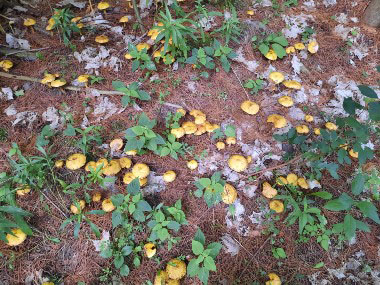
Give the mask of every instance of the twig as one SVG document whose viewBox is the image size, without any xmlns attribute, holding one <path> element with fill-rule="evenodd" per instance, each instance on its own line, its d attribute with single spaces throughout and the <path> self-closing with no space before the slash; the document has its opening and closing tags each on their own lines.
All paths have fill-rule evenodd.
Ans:
<svg viewBox="0 0 380 285">
<path fill-rule="evenodd" d="M 139 13 L 137 3 L 136 5 L 136 0 L 132 0 L 132 2 L 136 18 L 142 32 L 143 33 L 145 33 L 145 29 L 143 24 Z"/>
<path fill-rule="evenodd" d="M 247 92 L 242 83 L 240 79 L 237 75 L 235 71 L 231 65 L 231 70 L 232 70 L 235 76 L 239 82 L 244 91 L 246 95 L 248 100 L 250 100 L 249 94 Z"/>
<path fill-rule="evenodd" d="M 31 52 L 43 50 L 50 49 L 50 47 L 44 47 L 46 48 L 41 48 L 28 50 L 24 49 L 18 50 L 4 55 L 7 56 L 12 55 L 23 52 Z"/>
<path fill-rule="evenodd" d="M 67 216 L 56 204 L 52 201 L 51 200 L 43 191 L 41 191 L 42 195 L 56 208 L 57 208 L 62 215 L 66 218 L 67 218 Z"/>
</svg>

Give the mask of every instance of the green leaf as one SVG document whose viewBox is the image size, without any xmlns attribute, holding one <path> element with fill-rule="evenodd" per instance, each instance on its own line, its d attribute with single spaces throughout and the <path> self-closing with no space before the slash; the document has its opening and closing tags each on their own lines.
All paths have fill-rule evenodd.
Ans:
<svg viewBox="0 0 380 285">
<path fill-rule="evenodd" d="M 135 59 L 137 60 L 133 60 L 132 67 L 132 72 L 134 72 L 139 68 L 140 64 L 139 60 Z"/>
<path fill-rule="evenodd" d="M 366 85 L 358 85 L 358 87 L 361 93 L 365 96 L 371 98 L 378 98 L 377 94 L 376 93 L 373 89 Z"/>
<path fill-rule="evenodd" d="M 133 247 L 128 245 L 127 245 L 123 247 L 121 251 L 121 253 L 124 255 L 122 256 L 127 256 L 133 252 Z"/>
<path fill-rule="evenodd" d="M 112 212 L 112 227 L 115 228 L 119 225 L 121 225 L 123 220 L 121 212 L 120 212 L 116 210 Z"/>
<path fill-rule="evenodd" d="M 318 269 L 324 266 L 325 265 L 324 262 L 320 262 L 316 264 L 315 264 L 313 268 L 316 269 Z"/>
<path fill-rule="evenodd" d="M 222 247 L 221 243 L 216 242 L 212 242 L 214 243 L 210 243 L 207 247 L 207 250 L 211 250 L 210 251 L 209 255 L 213 258 L 215 259 L 218 255 Z"/>
<path fill-rule="evenodd" d="M 361 201 L 356 204 L 356 205 L 364 215 L 365 216 L 371 219 L 378 224 L 380 224 L 380 221 L 377 209 L 371 202 L 365 201 Z"/>
<path fill-rule="evenodd" d="M 236 137 L 236 127 L 232 125 L 228 125 L 227 127 L 226 125 L 225 134 L 228 137 Z"/>
<path fill-rule="evenodd" d="M 162 147 L 160 152 L 160 156 L 166 156 L 170 154 L 170 149 L 167 147 Z"/>
<path fill-rule="evenodd" d="M 368 105 L 368 110 L 370 119 L 374 121 L 380 121 L 380 102 L 370 102 Z"/>
<path fill-rule="evenodd" d="M 116 257 L 115 256 L 114 263 L 114 264 L 117 269 L 121 268 L 124 263 L 124 256 L 120 255 Z"/>
<path fill-rule="evenodd" d="M 320 192 L 315 192 L 310 194 L 310 195 L 318 197 L 323 199 L 328 200 L 332 198 L 332 194 L 326 191 L 318 191 Z"/>
<path fill-rule="evenodd" d="M 68 124 L 67 127 L 63 133 L 64 135 L 69 136 L 74 136 L 76 135 L 76 131 L 74 127 L 70 124 Z"/>
<path fill-rule="evenodd" d="M 280 36 L 273 38 L 273 40 L 272 41 L 279 44 L 284 47 L 286 47 L 288 44 L 288 42 L 284 36 Z"/>
<path fill-rule="evenodd" d="M 136 178 L 134 179 L 128 184 L 127 189 L 128 193 L 132 195 L 132 196 L 136 195 L 140 193 L 140 185 L 139 178 Z"/>
<path fill-rule="evenodd" d="M 286 57 L 286 52 L 284 48 L 280 45 L 276 43 L 272 44 L 272 47 L 275 52 L 280 59 L 284 57 L 285 55 Z"/>
<path fill-rule="evenodd" d="M 263 44 L 260 44 L 258 48 L 261 53 L 265 56 L 269 51 L 269 46 L 265 44 L 261 43 Z"/>
<path fill-rule="evenodd" d="M 362 222 L 363 221 L 356 220 L 356 225 L 357 229 L 365 232 L 369 232 L 371 231 L 369 227 L 366 223 Z"/>
<path fill-rule="evenodd" d="M 352 193 L 355 195 L 359 195 L 364 190 L 364 186 L 366 181 L 365 177 L 362 173 L 358 173 L 355 177 L 352 182 L 351 189 Z"/>
<path fill-rule="evenodd" d="M 344 219 L 343 227 L 346 239 L 349 240 L 350 240 L 355 236 L 356 228 L 356 220 L 349 214 L 347 214 Z"/>
<path fill-rule="evenodd" d="M 358 103 L 354 101 L 353 101 L 352 97 L 349 97 L 344 99 L 343 106 L 344 110 L 351 115 L 355 115 L 356 110 L 359 109 L 363 109 L 363 106 Z"/>
<path fill-rule="evenodd" d="M 196 234 L 195 232 L 194 240 L 198 241 L 199 242 L 203 245 L 205 245 L 205 236 L 201 230 L 199 229 L 201 228 L 198 228 Z"/>
<path fill-rule="evenodd" d="M 209 274 L 209 270 L 208 270 L 204 267 L 203 267 L 199 269 L 198 273 L 198 277 L 202 282 L 204 285 L 208 284 Z"/>
<path fill-rule="evenodd" d="M 189 277 L 193 277 L 196 276 L 200 268 L 199 269 L 199 265 L 196 259 L 191 259 L 187 267 L 187 274 Z"/>
<path fill-rule="evenodd" d="M 211 185 L 211 180 L 208 178 L 202 178 L 198 180 L 201 185 L 205 188 Z"/>
<path fill-rule="evenodd" d="M 204 246 L 199 241 L 193 240 L 192 241 L 192 250 L 195 255 L 200 255 L 204 250 Z"/>
<path fill-rule="evenodd" d="M 130 271 L 129 267 L 127 266 L 129 265 L 124 264 L 120 269 L 120 275 L 123 276 L 128 276 Z"/>
<path fill-rule="evenodd" d="M 325 204 L 324 208 L 331 211 L 338 211 L 349 210 L 353 204 L 353 201 L 351 197 L 350 197 L 345 193 L 344 193 L 337 199 L 332 200 Z"/>
<path fill-rule="evenodd" d="M 211 256 L 207 256 L 204 260 L 204 264 L 205 268 L 206 268 L 211 271 L 216 271 L 216 266 L 214 260 Z"/>
</svg>

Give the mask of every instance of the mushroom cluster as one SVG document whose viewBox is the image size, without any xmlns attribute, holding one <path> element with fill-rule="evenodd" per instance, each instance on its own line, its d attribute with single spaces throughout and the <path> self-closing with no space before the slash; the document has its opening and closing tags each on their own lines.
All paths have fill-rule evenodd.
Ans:
<svg viewBox="0 0 380 285">
<path fill-rule="evenodd" d="M 169 260 L 166 266 L 166 270 L 159 270 L 156 275 L 154 281 L 154 285 L 179 285 L 180 283 L 180 279 L 182 279 L 186 274 L 187 269 L 186 264 L 185 262 L 176 258 Z"/>
</svg>

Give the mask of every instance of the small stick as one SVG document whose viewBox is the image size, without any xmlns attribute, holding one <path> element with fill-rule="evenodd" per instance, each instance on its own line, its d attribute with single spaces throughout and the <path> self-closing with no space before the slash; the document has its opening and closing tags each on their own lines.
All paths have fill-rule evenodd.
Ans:
<svg viewBox="0 0 380 285">
<path fill-rule="evenodd" d="M 50 49 L 50 47 L 46 47 L 44 48 L 40 48 L 28 50 L 24 49 L 18 50 L 4 55 L 7 56 L 8 56 L 23 52 L 30 52 L 39 51 L 43 50 Z"/>
<path fill-rule="evenodd" d="M 250 100 L 249 94 L 248 94 L 241 81 L 237 75 L 235 71 L 231 65 L 231 70 L 232 70 L 235 76 L 239 82 L 244 91 L 246 95 L 248 100 Z"/>
<path fill-rule="evenodd" d="M 138 10 L 138 7 L 136 3 L 136 0 L 132 0 L 132 2 L 136 18 L 139 24 L 140 28 L 143 34 L 144 32 L 145 34 L 145 29 L 141 19 L 140 14 Z"/>
</svg>

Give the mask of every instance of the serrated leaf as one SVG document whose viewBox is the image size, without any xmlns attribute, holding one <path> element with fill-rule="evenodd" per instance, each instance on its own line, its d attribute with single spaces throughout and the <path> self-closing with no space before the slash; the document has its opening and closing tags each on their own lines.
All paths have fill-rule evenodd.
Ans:
<svg viewBox="0 0 380 285">
<path fill-rule="evenodd" d="M 356 229 L 356 221 L 351 215 L 347 214 L 344 219 L 343 225 L 345 236 L 347 240 L 351 240 L 355 235 Z"/>
<path fill-rule="evenodd" d="M 362 173 L 358 173 L 355 177 L 352 182 L 351 189 L 352 193 L 355 195 L 359 195 L 364 189 L 365 181 L 366 181 L 365 177 Z"/>
<path fill-rule="evenodd" d="M 199 241 L 193 240 L 192 241 L 192 250 L 195 255 L 200 255 L 204 250 L 204 246 Z"/>
<path fill-rule="evenodd" d="M 371 202 L 365 201 L 361 201 L 356 204 L 356 205 L 364 215 L 365 216 L 371 219 L 378 224 L 380 224 L 380 221 L 377 209 Z"/>
</svg>

